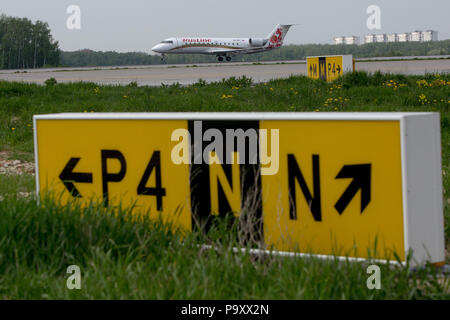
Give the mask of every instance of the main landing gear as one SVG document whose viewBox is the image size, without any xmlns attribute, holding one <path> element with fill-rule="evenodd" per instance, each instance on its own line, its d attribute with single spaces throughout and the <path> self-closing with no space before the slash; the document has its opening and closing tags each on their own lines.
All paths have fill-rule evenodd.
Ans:
<svg viewBox="0 0 450 320">
<path fill-rule="evenodd" d="M 219 62 L 221 62 L 225 59 L 224 58 L 223 56 L 217 56 Z M 227 56 L 225 57 L 226 61 L 230 62 L 231 61 L 231 57 L 229 56 Z"/>
</svg>

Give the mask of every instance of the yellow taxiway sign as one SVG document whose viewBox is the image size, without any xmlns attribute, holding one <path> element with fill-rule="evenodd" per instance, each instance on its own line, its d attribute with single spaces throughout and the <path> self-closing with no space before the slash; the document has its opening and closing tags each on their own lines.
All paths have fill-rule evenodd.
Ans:
<svg viewBox="0 0 450 320">
<path fill-rule="evenodd" d="M 389 260 L 397 258 L 404 263 L 410 249 L 416 263 L 444 261 L 444 246 L 439 113 L 188 113 L 94 114 L 70 114 L 38 115 L 34 117 L 37 187 L 41 196 L 50 191 L 59 196 L 63 204 L 75 200 L 83 203 L 100 202 L 107 206 L 134 206 L 134 210 L 162 217 L 178 228 L 189 231 L 195 229 L 200 220 L 207 229 L 212 217 L 223 217 L 231 212 L 237 220 L 250 213 L 255 219 L 254 231 L 259 233 L 267 249 L 283 252 Z"/>
</svg>

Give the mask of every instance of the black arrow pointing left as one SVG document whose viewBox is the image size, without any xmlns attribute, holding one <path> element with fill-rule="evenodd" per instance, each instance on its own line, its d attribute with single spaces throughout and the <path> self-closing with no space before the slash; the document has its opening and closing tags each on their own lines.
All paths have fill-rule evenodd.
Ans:
<svg viewBox="0 0 450 320">
<path fill-rule="evenodd" d="M 76 187 L 75 188 L 74 182 L 79 183 L 93 183 L 92 173 L 77 173 L 72 171 L 80 160 L 80 158 L 71 158 L 62 171 L 59 177 L 67 189 L 73 197 L 82 197 L 80 193 Z"/>
</svg>

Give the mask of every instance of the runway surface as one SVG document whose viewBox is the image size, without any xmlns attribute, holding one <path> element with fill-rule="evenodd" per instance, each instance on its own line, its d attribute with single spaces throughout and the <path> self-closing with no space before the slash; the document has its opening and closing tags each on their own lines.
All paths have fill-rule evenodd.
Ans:
<svg viewBox="0 0 450 320">
<path fill-rule="evenodd" d="M 125 85 L 135 81 L 139 85 L 158 86 L 162 84 L 169 84 L 179 83 L 183 85 L 195 83 L 200 79 L 210 82 L 218 81 L 224 78 L 245 76 L 250 77 L 256 82 L 263 82 L 276 78 L 286 78 L 292 75 L 306 75 L 306 61 L 294 61 L 250 63 L 211 63 L 192 65 L 164 65 L 130 66 L 87 68 L 68 68 L 16 70 L 0 70 L 0 80 L 34 83 L 42 84 L 48 79 L 53 77 L 59 82 L 67 83 L 81 81 L 112 85 Z M 427 73 L 450 73 L 450 59 L 408 60 L 386 61 L 392 59 L 399 59 L 396 57 L 391 58 L 377 58 L 370 60 L 356 61 L 356 70 L 372 72 L 380 71 L 386 73 L 398 73 L 408 75 L 423 75 Z"/>
</svg>

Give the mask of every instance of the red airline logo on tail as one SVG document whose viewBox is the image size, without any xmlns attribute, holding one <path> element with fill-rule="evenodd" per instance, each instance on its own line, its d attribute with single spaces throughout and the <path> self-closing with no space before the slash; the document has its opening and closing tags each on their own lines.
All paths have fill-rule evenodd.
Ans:
<svg viewBox="0 0 450 320">
<path fill-rule="evenodd" d="M 267 47 L 269 48 L 280 47 L 282 43 L 282 29 L 280 28 L 278 28 L 273 36 L 271 37 L 269 46 Z"/>
</svg>

